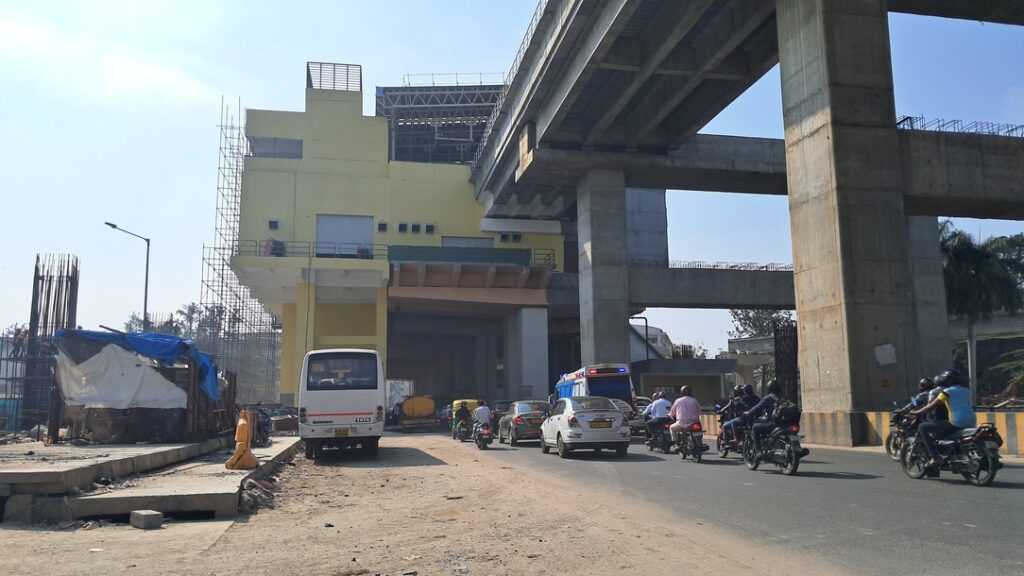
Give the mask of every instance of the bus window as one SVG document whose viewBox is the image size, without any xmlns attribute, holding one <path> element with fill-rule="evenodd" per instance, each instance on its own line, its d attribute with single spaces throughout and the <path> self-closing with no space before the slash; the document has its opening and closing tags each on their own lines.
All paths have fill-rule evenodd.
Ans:
<svg viewBox="0 0 1024 576">
<path fill-rule="evenodd" d="M 361 390 L 377 390 L 379 386 L 377 375 L 377 359 L 376 355 L 357 352 L 332 352 L 319 354 L 314 358 L 309 360 L 308 376 L 306 382 L 306 391 Z"/>
</svg>

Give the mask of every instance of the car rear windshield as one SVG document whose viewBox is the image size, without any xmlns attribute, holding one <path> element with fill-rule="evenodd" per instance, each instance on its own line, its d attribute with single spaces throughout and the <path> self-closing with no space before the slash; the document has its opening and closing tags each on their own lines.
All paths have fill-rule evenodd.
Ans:
<svg viewBox="0 0 1024 576">
<path fill-rule="evenodd" d="M 377 375 L 377 355 L 355 352 L 335 352 L 315 355 L 309 358 L 308 377 L 306 383 L 306 390 L 313 391 L 356 390 L 377 390 L 379 386 Z"/>
<path fill-rule="evenodd" d="M 586 397 L 584 398 L 575 398 L 570 400 L 574 411 L 587 410 L 618 410 L 612 402 L 608 398 L 600 397 Z"/>
<path fill-rule="evenodd" d="M 537 402 L 533 403 L 521 403 L 517 405 L 517 413 L 524 414 L 534 412 L 539 412 L 543 413 L 550 412 L 551 407 L 550 404 L 542 402 Z"/>
</svg>

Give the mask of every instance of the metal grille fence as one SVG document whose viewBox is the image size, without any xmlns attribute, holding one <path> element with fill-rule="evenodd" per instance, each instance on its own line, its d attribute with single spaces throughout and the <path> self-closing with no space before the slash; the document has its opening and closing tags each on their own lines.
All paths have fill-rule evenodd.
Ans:
<svg viewBox="0 0 1024 576">
<path fill-rule="evenodd" d="M 360 65 L 316 62 L 307 62 L 307 88 L 326 90 L 349 91 L 360 92 L 362 80 Z"/>
</svg>

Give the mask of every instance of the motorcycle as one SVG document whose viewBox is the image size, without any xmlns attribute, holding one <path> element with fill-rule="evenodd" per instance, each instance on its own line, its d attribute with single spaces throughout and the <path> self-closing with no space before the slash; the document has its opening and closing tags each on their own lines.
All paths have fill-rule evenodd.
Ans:
<svg viewBox="0 0 1024 576">
<path fill-rule="evenodd" d="M 696 463 L 702 462 L 702 454 L 710 448 L 703 443 L 703 432 L 701 422 L 696 422 L 689 426 L 687 430 L 680 432 L 678 444 L 678 448 L 681 458 L 685 460 L 690 455 Z"/>
<path fill-rule="evenodd" d="M 725 435 L 722 425 L 732 418 L 727 414 L 719 414 L 719 433 L 716 442 L 716 449 L 719 457 L 723 458 L 727 457 L 730 451 L 741 452 L 744 439 L 748 431 L 749 425 L 745 422 L 741 421 L 741 423 L 733 427 L 734 438 L 725 439 Z M 721 405 L 716 404 L 716 411 L 721 409 Z"/>
<path fill-rule="evenodd" d="M 253 413 L 255 422 L 253 428 L 254 432 L 253 437 L 253 445 L 256 447 L 269 447 L 271 444 L 272 419 L 269 410 L 257 404 L 257 408 Z"/>
<path fill-rule="evenodd" d="M 654 433 L 650 435 L 646 442 L 649 451 L 659 450 L 665 454 L 669 454 L 672 449 L 672 445 L 670 428 L 671 422 L 665 422 L 655 428 Z"/>
<path fill-rule="evenodd" d="M 490 424 L 484 423 L 476 426 L 474 433 L 474 440 L 479 450 L 485 450 L 493 441 L 493 436 L 491 432 Z"/>
<path fill-rule="evenodd" d="M 742 452 L 744 463 L 749 470 L 757 470 L 761 462 L 776 464 L 783 475 L 792 475 L 796 473 L 799 467 L 800 459 L 808 455 L 810 450 L 801 447 L 798 423 L 786 426 L 776 426 L 772 431 L 762 442 L 761 451 L 755 451 L 753 445 L 753 434 L 749 432 L 744 439 Z"/>
<path fill-rule="evenodd" d="M 918 417 L 905 412 L 901 412 L 893 411 L 890 416 L 890 431 L 885 440 L 885 449 L 888 456 L 894 461 L 899 461 L 902 448 L 905 443 L 907 438 L 914 435 L 920 420 Z"/>
<path fill-rule="evenodd" d="M 463 442 L 469 439 L 471 434 L 469 424 L 467 421 L 461 419 L 453 430 L 452 437 L 462 442 Z"/>
<path fill-rule="evenodd" d="M 916 434 L 907 438 L 900 452 L 900 459 L 903 470 L 910 478 L 918 479 L 926 475 L 933 478 L 938 477 L 941 470 L 946 470 L 956 474 L 961 474 L 967 482 L 977 486 L 987 486 L 994 480 L 996 473 L 1002 466 L 999 457 L 998 448 L 1002 445 L 1003 441 L 994 425 L 987 423 L 978 427 L 959 430 L 950 436 L 935 443 L 935 451 L 940 464 L 936 467 L 929 465 L 923 437 Z"/>
</svg>

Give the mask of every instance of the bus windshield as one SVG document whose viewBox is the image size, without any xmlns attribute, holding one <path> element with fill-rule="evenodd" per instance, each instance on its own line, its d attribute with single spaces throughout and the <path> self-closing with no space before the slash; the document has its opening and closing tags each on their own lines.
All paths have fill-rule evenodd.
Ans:
<svg viewBox="0 0 1024 576">
<path fill-rule="evenodd" d="M 616 398 L 632 404 L 632 385 L 628 374 L 616 374 L 605 376 L 588 376 L 587 381 L 589 394 L 595 396 L 600 396 L 608 398 Z"/>
<path fill-rule="evenodd" d="M 307 391 L 357 390 L 378 390 L 377 355 L 357 352 L 333 352 L 311 356 L 308 361 L 308 376 L 305 384 Z"/>
</svg>

